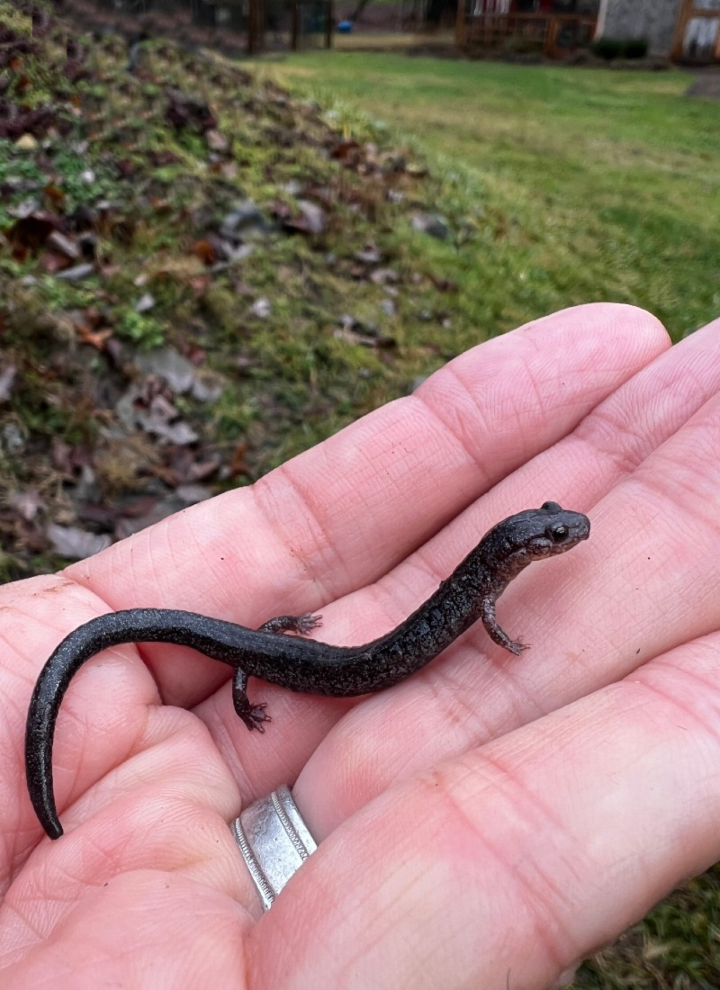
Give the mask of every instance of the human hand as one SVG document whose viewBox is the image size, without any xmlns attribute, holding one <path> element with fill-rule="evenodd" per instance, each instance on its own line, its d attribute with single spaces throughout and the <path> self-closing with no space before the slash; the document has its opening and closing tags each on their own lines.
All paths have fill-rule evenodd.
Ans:
<svg viewBox="0 0 720 990">
<path fill-rule="evenodd" d="M 58 575 L 0 587 L 0 723 L 7 746 L 0 771 L 4 890 L 0 921 L 0 982 L 10 986 L 237 988 L 547 987 L 595 947 L 628 926 L 684 876 L 701 870 L 720 855 L 716 676 L 720 671 L 718 528 L 720 339 L 715 325 L 671 348 L 656 320 L 628 307 L 591 306 L 557 314 L 470 351 L 431 378 L 415 395 L 383 408 L 257 483 L 190 509 Z M 575 553 L 529 568 L 499 601 L 500 622 L 533 647 L 517 659 L 493 646 L 479 624 L 421 673 L 385 692 L 357 701 L 294 695 L 263 683 L 251 684 L 253 700 L 266 701 L 274 721 L 264 736 L 247 732 L 232 710 L 227 668 L 190 652 L 155 644 L 109 650 L 74 678 L 60 713 L 54 751 L 56 796 L 67 835 L 54 844 L 44 837 L 25 792 L 22 741 L 29 697 L 40 667 L 63 635 L 101 611 L 138 606 L 187 608 L 254 626 L 278 612 L 323 611 L 322 638 L 335 643 L 363 643 L 397 624 L 426 597 L 495 521 L 550 498 L 592 516 L 592 539 Z M 248 803 L 286 781 L 320 847 L 264 917 L 227 823 Z"/>
</svg>

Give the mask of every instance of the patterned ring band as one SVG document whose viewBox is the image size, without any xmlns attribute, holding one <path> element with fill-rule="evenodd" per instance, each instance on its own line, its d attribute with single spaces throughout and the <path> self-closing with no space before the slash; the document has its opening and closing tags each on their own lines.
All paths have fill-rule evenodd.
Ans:
<svg viewBox="0 0 720 990">
<path fill-rule="evenodd" d="M 282 785 L 276 791 L 248 806 L 232 824 L 231 829 L 262 900 L 263 907 L 266 912 L 287 882 L 317 846 L 302 818 L 287 785 Z"/>
</svg>

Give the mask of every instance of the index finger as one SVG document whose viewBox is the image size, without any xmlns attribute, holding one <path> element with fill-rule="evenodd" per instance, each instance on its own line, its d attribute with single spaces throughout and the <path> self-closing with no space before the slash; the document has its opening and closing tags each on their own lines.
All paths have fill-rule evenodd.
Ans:
<svg viewBox="0 0 720 990">
<path fill-rule="evenodd" d="M 303 453 L 251 487 L 230 492 L 185 511 L 67 570 L 67 575 L 115 609 L 143 606 L 184 608 L 254 625 L 278 613 L 311 611 L 376 580 L 502 478 L 571 431 L 595 405 L 670 345 L 666 332 L 652 316 L 630 307 L 606 304 L 566 310 L 474 348 L 436 373 L 414 394 L 384 406 L 312 450 Z M 173 647 L 172 673 L 161 663 L 169 648 L 157 643 L 145 649 L 165 698 L 177 704 L 195 704 L 228 674 Z"/>
</svg>

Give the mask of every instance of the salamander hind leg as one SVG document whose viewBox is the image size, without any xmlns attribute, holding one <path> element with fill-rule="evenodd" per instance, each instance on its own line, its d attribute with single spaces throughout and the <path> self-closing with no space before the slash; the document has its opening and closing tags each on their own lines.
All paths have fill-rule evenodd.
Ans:
<svg viewBox="0 0 720 990">
<path fill-rule="evenodd" d="M 256 730 L 264 733 L 264 723 L 272 721 L 271 717 L 266 712 L 266 703 L 254 705 L 247 696 L 248 675 L 238 667 L 235 671 L 233 678 L 232 693 L 234 707 L 237 714 L 249 730 Z"/>
<path fill-rule="evenodd" d="M 286 615 L 278 616 L 269 620 L 260 627 L 259 631 L 265 632 L 278 633 L 294 632 L 302 635 L 306 635 L 322 624 L 322 616 L 318 614 L 307 613 L 299 616 Z"/>
</svg>

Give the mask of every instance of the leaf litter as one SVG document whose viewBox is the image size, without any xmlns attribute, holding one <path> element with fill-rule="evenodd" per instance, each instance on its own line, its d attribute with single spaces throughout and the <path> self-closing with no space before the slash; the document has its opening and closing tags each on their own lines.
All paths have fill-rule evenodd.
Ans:
<svg viewBox="0 0 720 990">
<path fill-rule="evenodd" d="M 406 344 L 405 326 L 433 319 L 436 293 L 453 288 L 447 273 L 425 274 L 430 264 L 402 252 L 396 230 L 422 227 L 415 218 L 431 214 L 439 186 L 409 151 L 349 137 L 316 103 L 299 99 L 208 52 L 190 52 L 166 39 L 148 39 L 128 62 L 128 43 L 121 34 L 84 35 L 42 3 L 0 2 L 0 499 L 1 579 L 39 572 L 96 551 L 181 507 L 253 478 L 387 398 L 408 391 L 413 379 L 397 358 L 440 361 L 436 344 Z M 443 217 L 443 233 L 452 238 L 452 221 Z"/>
</svg>

